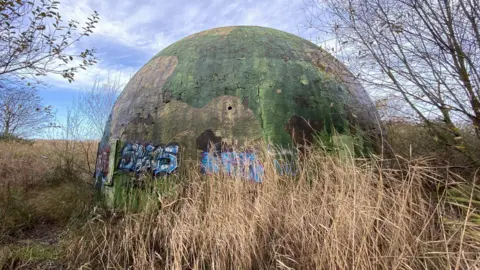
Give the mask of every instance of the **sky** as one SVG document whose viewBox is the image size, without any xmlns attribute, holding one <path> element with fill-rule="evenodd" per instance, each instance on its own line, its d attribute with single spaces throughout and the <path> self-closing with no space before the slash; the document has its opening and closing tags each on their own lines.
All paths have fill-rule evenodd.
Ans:
<svg viewBox="0 0 480 270">
<path fill-rule="evenodd" d="M 114 74 L 126 82 L 153 56 L 169 45 L 189 35 L 205 30 L 217 27 L 237 25 L 251 25 L 271 27 L 297 35 L 314 42 L 318 37 L 318 32 L 305 26 L 306 21 L 303 9 L 305 3 L 301 0 L 207 0 L 203 1 L 189 0 L 100 0 L 60 0 L 60 12 L 65 20 L 74 19 L 82 23 L 95 10 L 99 13 L 100 19 L 93 35 L 75 45 L 75 50 L 95 47 L 99 63 L 75 75 L 75 82 L 71 83 L 57 75 L 49 75 L 46 79 L 47 86 L 39 91 L 45 104 L 52 105 L 56 110 L 59 118 L 63 118 L 76 95 L 90 87 L 95 79 L 104 80 L 110 75 Z"/>
</svg>

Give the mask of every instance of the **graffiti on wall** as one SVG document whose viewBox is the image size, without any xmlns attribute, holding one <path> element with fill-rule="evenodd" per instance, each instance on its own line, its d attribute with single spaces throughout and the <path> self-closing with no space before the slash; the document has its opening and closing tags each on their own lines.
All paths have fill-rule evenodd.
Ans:
<svg viewBox="0 0 480 270">
<path fill-rule="evenodd" d="M 277 174 L 283 176 L 294 176 L 297 174 L 298 170 L 295 161 L 288 161 L 275 159 L 273 162 L 276 170 Z"/>
<path fill-rule="evenodd" d="M 149 144 L 127 143 L 121 151 L 121 157 L 118 166 L 118 170 L 128 172 L 133 172 L 137 175 L 144 173 L 151 173 L 154 177 L 168 175 L 174 172 L 178 167 L 178 160 L 179 146 L 175 143 L 170 143 L 166 145 L 160 145 L 156 146 Z"/>
<path fill-rule="evenodd" d="M 264 175 L 264 167 L 257 157 L 256 153 L 251 151 L 243 152 L 228 150 L 220 150 L 216 149 L 209 152 L 203 151 L 201 154 L 201 172 L 204 174 L 217 174 L 221 173 L 227 175 L 251 180 L 255 182 L 261 182 Z M 298 172 L 297 160 L 294 152 L 284 149 L 273 149 L 269 147 L 268 150 L 268 154 L 272 156 L 273 164 L 277 174 L 283 176 L 295 176 Z"/>
<path fill-rule="evenodd" d="M 109 179 L 109 166 L 114 166 L 114 160 L 118 161 L 115 171 L 133 173 L 137 177 L 141 175 L 163 176 L 171 174 L 177 170 L 179 166 L 179 145 L 175 143 L 171 143 L 166 145 L 158 145 L 135 143 L 125 143 L 122 149 L 119 153 L 120 158 L 110 157 L 110 148 L 115 146 L 107 145 L 99 148 L 97 158 L 95 177 L 98 184 L 105 185 L 111 185 L 113 179 Z M 264 174 L 264 167 L 256 152 L 252 150 L 242 151 L 237 151 L 226 147 L 209 151 L 202 151 L 200 163 L 200 169 L 203 174 L 223 174 L 249 180 L 258 183 L 263 182 Z M 273 167 L 279 175 L 290 176 L 295 176 L 298 171 L 295 155 L 293 151 L 277 150 L 269 148 L 267 153 L 272 155 Z"/>
<path fill-rule="evenodd" d="M 263 166 L 256 157 L 255 153 L 251 152 L 247 152 L 225 151 L 227 152 L 214 153 L 202 152 L 201 157 L 201 172 L 205 174 L 212 174 L 223 173 L 230 176 L 245 178 L 257 182 L 262 182 L 262 178 L 264 171 Z"/>
<path fill-rule="evenodd" d="M 103 183 L 108 182 L 107 179 L 108 174 L 109 170 L 109 163 L 110 145 L 105 145 L 107 146 L 99 147 L 97 154 L 96 166 L 95 171 L 95 177 L 96 181 L 102 180 L 100 181 Z"/>
<path fill-rule="evenodd" d="M 274 148 L 269 145 L 267 150 L 269 154 L 273 160 L 273 164 L 277 174 L 284 176 L 295 176 L 298 171 L 297 160 L 297 156 L 294 151 L 290 149 Z"/>
</svg>

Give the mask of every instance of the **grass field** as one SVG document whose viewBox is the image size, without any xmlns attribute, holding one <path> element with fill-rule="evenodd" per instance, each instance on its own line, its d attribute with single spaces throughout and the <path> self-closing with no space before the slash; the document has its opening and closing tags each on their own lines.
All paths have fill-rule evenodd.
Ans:
<svg viewBox="0 0 480 270">
<path fill-rule="evenodd" d="M 30 143 L 12 142 L 0 142 L 0 269 L 56 269 L 61 268 L 104 269 L 108 268 L 155 269 L 367 269 L 474 269 L 480 267 L 480 195 L 475 168 L 467 169 L 431 158 L 439 155 L 419 153 L 407 158 L 398 157 L 390 160 L 375 158 L 368 160 L 327 154 L 321 149 L 312 149 L 308 157 L 299 161 L 299 173 L 295 177 L 278 175 L 269 161 L 265 161 L 265 175 L 263 184 L 255 184 L 218 175 L 205 177 L 199 174 L 197 167 L 167 180 L 169 184 L 149 195 L 149 205 L 143 212 L 111 211 L 94 202 L 91 172 L 93 168 L 96 147 L 95 142 L 39 141 Z M 406 151 L 406 156 L 415 151 Z"/>
</svg>

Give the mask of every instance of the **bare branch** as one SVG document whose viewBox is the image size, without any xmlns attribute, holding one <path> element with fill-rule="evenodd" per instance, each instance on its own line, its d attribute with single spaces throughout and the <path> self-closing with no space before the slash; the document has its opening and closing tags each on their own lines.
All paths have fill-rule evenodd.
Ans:
<svg viewBox="0 0 480 270">
<path fill-rule="evenodd" d="M 10 75 L 22 78 L 28 77 L 32 78 L 49 74 L 60 74 L 69 81 L 73 81 L 75 73 L 96 63 L 95 49 L 87 49 L 77 52 L 72 48 L 73 44 L 90 35 L 98 22 L 99 17 L 96 11 L 88 17 L 84 26 L 78 32 L 79 23 L 75 21 L 64 22 L 58 11 L 59 2 L 54 0 L 39 0 L 35 1 L 21 0 L 0 1 L 0 79 Z"/>
</svg>

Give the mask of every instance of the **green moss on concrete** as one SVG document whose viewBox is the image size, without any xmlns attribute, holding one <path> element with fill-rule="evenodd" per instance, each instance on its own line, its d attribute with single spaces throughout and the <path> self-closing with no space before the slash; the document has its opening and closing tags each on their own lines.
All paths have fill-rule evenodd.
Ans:
<svg viewBox="0 0 480 270">
<path fill-rule="evenodd" d="M 169 181 L 155 180 L 151 177 L 143 175 L 141 180 L 135 178 L 134 173 L 127 172 L 116 170 L 117 166 L 120 162 L 122 155 L 122 151 L 128 142 L 117 140 L 111 140 L 112 150 L 110 154 L 110 159 L 114 161 L 114 165 L 110 167 L 113 173 L 111 174 L 112 184 L 103 186 L 103 201 L 108 208 L 115 208 L 124 211 L 129 211 L 134 212 L 152 207 L 152 209 L 161 207 L 161 198 L 171 196 L 176 192 L 177 181 L 174 180 L 176 176 L 169 176 Z"/>
<path fill-rule="evenodd" d="M 285 125 L 294 113 L 307 119 L 323 120 L 329 134 L 334 128 L 342 132 L 346 127 L 344 105 L 347 93 L 338 83 L 314 65 L 305 52 L 306 48 L 313 50 L 318 50 L 317 46 L 305 40 L 290 34 L 273 29 L 258 27 L 237 27 L 225 35 L 212 35 L 206 34 L 177 42 L 165 49 L 156 56 L 178 56 L 178 65 L 174 72 L 167 80 L 163 87 L 163 91 L 171 91 L 174 98 L 197 108 L 201 108 L 214 98 L 225 95 L 249 98 L 249 107 L 255 114 L 262 127 L 265 138 L 273 143 L 285 145 L 291 143 L 291 138 L 284 130 Z M 295 103 L 294 99 L 301 99 L 305 102 Z"/>
<path fill-rule="evenodd" d="M 361 86 L 345 82 L 351 75 L 344 66 L 314 44 L 297 36 L 270 28 L 242 26 L 212 29 L 185 38 L 169 46 L 154 57 L 133 77 L 115 104 L 111 123 L 106 128 L 102 143 L 110 138 L 134 142 L 166 143 L 174 141 L 180 143 L 182 150 L 195 150 L 195 139 L 208 128 L 229 144 L 237 140 L 241 144 L 263 139 L 272 144 L 287 147 L 293 143 L 292 138 L 286 127 L 293 116 L 314 122 L 322 130 L 316 129 L 328 142 L 335 133 L 351 136 L 354 140 L 355 153 L 365 153 L 371 145 L 362 138 L 363 132 L 351 133 L 352 128 L 371 131 L 374 116 L 369 108 L 365 113 L 355 109 L 371 102 Z M 235 104 L 233 111 L 226 111 L 227 104 Z M 358 117 L 352 116 L 354 111 Z"/>
</svg>

